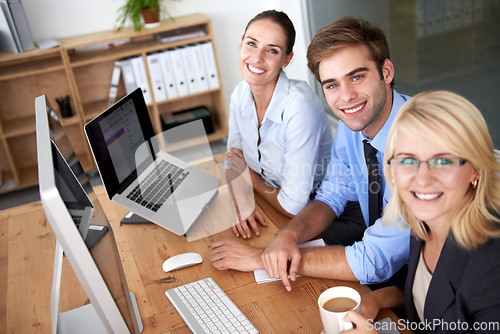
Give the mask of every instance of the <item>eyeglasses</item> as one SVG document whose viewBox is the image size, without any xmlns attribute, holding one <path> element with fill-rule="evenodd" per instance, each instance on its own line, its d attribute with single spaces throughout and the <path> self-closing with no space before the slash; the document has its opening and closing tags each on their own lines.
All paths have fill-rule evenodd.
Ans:
<svg viewBox="0 0 500 334">
<path fill-rule="evenodd" d="M 436 158 L 425 161 L 421 161 L 413 158 L 392 158 L 388 160 L 388 164 L 394 167 L 399 171 L 409 173 L 416 173 L 421 163 L 427 163 L 429 170 L 435 172 L 446 172 L 458 170 L 461 166 L 467 162 L 467 160 L 456 158 Z"/>
</svg>

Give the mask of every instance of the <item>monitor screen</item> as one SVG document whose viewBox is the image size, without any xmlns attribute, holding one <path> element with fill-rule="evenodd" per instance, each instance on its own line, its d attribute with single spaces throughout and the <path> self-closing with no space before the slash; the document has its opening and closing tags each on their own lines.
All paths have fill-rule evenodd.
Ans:
<svg viewBox="0 0 500 334">
<path fill-rule="evenodd" d="M 129 291 L 112 231 L 87 177 L 55 113 L 44 94 L 35 100 L 38 165 L 40 198 L 47 217 L 55 236 L 79 281 L 91 302 L 91 306 L 107 331 L 124 333 L 141 331 L 140 320 L 133 295 Z M 61 317 L 59 310 L 59 284 L 53 284 L 53 298 L 51 302 L 52 332 L 59 331 L 62 327 L 71 328 L 68 324 L 60 324 L 69 317 Z M 62 258 L 58 258 L 58 252 L 56 248 L 54 282 L 60 282 L 60 273 L 56 269 L 61 266 Z M 87 317 L 88 310 L 80 313 L 71 311 L 77 317 Z"/>
</svg>

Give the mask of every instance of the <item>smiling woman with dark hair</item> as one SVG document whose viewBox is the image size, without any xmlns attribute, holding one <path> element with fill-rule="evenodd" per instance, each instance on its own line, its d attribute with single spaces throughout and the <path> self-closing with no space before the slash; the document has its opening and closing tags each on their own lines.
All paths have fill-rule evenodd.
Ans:
<svg viewBox="0 0 500 334">
<path fill-rule="evenodd" d="M 273 10 L 269 10 L 258 14 L 248 24 L 241 39 L 239 65 L 244 80 L 234 90 L 231 96 L 229 121 L 228 152 L 226 160 L 228 168 L 234 168 L 238 172 L 242 163 L 247 164 L 249 168 L 253 189 L 268 201 L 271 205 L 284 214 L 291 217 L 299 212 L 307 203 L 322 179 L 329 160 L 331 145 L 333 140 L 328 120 L 321 104 L 306 82 L 288 79 L 284 71 L 292 59 L 295 34 L 293 24 L 285 13 Z M 246 238 L 251 236 L 250 226 L 259 235 L 258 223 L 265 225 L 264 220 L 256 210 L 248 217 L 239 217 L 243 220 L 232 229 L 236 235 Z"/>
</svg>

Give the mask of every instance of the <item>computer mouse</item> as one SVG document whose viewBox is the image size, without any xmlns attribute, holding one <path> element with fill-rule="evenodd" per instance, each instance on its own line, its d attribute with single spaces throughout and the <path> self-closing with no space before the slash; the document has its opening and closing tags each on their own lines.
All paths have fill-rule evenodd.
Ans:
<svg viewBox="0 0 500 334">
<path fill-rule="evenodd" d="M 165 272 L 168 272 L 195 265 L 200 263 L 204 260 L 200 254 L 193 252 L 188 252 L 186 253 L 182 253 L 171 257 L 164 262 L 162 267 Z"/>
</svg>

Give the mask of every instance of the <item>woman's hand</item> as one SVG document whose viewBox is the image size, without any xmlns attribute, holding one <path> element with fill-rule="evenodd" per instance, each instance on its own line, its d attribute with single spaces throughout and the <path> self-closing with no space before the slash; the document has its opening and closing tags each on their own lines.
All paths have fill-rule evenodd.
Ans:
<svg viewBox="0 0 500 334">
<path fill-rule="evenodd" d="M 235 208 L 238 214 L 239 222 L 232 227 L 233 233 L 238 237 L 241 235 L 244 239 L 252 237 L 251 228 L 254 232 L 256 236 L 260 235 L 259 224 L 263 226 L 268 226 L 264 218 L 255 208 L 252 183 L 250 175 L 248 173 L 250 170 L 247 165 L 242 151 L 236 148 L 232 147 L 226 155 L 226 160 L 231 171 L 234 172 L 237 176 L 232 175 L 230 181 Z"/>
<path fill-rule="evenodd" d="M 346 315 L 343 320 L 347 322 L 352 322 L 356 327 L 350 330 L 342 331 L 339 333 L 346 334 L 377 334 L 378 332 L 373 324 L 373 321 L 364 317 L 356 311 L 350 310 Z M 321 334 L 326 334 L 326 330 L 322 330 Z"/>
<path fill-rule="evenodd" d="M 226 154 L 226 160 L 230 169 L 234 171 L 239 175 L 241 175 L 246 169 L 247 168 L 247 164 L 244 158 L 243 152 L 240 150 L 236 148 L 232 147 Z"/>
<path fill-rule="evenodd" d="M 260 236 L 260 231 L 258 225 L 259 224 L 267 228 L 267 224 L 264 218 L 259 211 L 255 209 L 250 216 L 240 222 L 232 227 L 233 233 L 238 237 L 241 235 L 245 239 L 251 237 L 251 233 L 249 225 L 250 225 L 254 232 L 256 236 Z"/>
<path fill-rule="evenodd" d="M 350 310 L 344 318 L 344 321 L 354 323 L 355 328 L 350 330 L 341 332 L 345 334 L 355 334 L 353 333 L 362 334 L 374 334 L 378 333 L 373 324 L 373 320 L 364 317 L 356 311 Z"/>
</svg>

